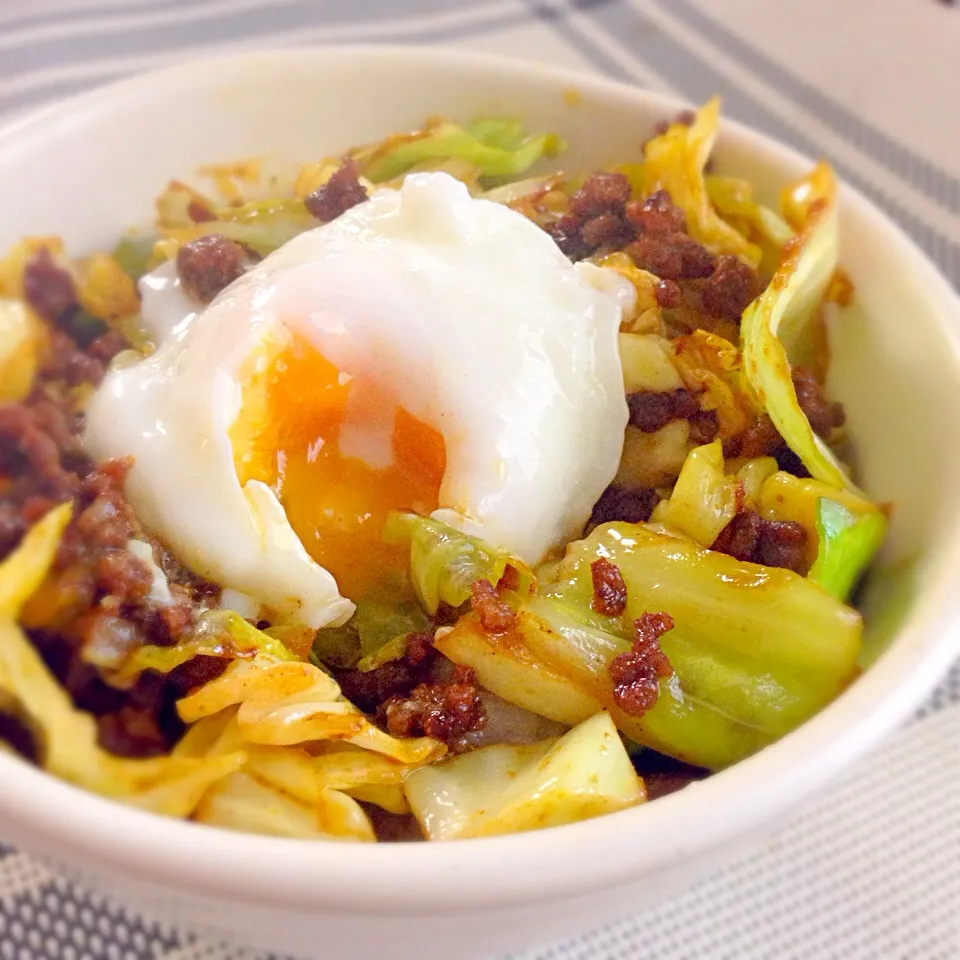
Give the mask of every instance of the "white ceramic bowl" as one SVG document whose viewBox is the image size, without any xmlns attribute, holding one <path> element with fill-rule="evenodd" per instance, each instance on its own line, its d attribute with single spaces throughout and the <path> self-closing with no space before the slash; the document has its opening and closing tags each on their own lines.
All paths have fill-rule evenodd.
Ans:
<svg viewBox="0 0 960 960">
<path fill-rule="evenodd" d="M 833 394 L 845 403 L 863 480 L 874 496 L 896 503 L 884 565 L 911 560 L 895 577 L 876 577 L 865 602 L 875 644 L 885 644 L 885 653 L 842 697 L 799 730 L 732 769 L 651 804 L 589 822 L 524 835 L 441 844 L 355 845 L 290 841 L 221 831 L 147 815 L 70 787 L 9 756 L 0 755 L 0 835 L 136 906 L 191 926 L 221 931 L 239 942 L 333 960 L 350 956 L 476 956 L 556 938 L 640 907 L 677 889 L 804 802 L 867 751 L 918 704 L 960 649 L 960 533 L 956 520 L 960 502 L 960 360 L 957 331 L 960 305 L 948 286 L 905 236 L 862 197 L 845 189 L 842 200 L 843 261 L 856 285 L 857 303 L 833 329 Z M 0 134 L 0 249 L 27 233 L 59 232 L 76 251 L 112 244 L 124 227 L 149 220 L 152 199 L 168 177 L 189 178 L 200 163 L 256 155 L 289 165 L 417 125 L 426 115 L 440 113 L 463 119 L 498 113 L 517 116 L 533 129 L 558 131 L 571 143 L 562 165 L 573 171 L 634 156 L 653 125 L 683 106 L 669 99 L 625 86 L 526 64 L 427 49 L 344 49 L 277 52 L 186 65 L 97 90 L 13 125 Z M 726 123 L 717 152 L 717 168 L 749 178 L 768 199 L 782 182 L 801 173 L 811 161 L 736 124 Z"/>
</svg>

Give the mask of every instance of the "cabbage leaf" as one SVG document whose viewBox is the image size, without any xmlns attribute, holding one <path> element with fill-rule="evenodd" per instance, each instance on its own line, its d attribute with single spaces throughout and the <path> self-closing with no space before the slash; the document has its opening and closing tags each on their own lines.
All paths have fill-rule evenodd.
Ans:
<svg viewBox="0 0 960 960">
<path fill-rule="evenodd" d="M 725 474 L 725 466 L 721 440 L 716 440 L 711 443 L 695 448 L 688 454 L 669 499 L 661 501 L 654 510 L 651 521 L 665 526 L 695 541 L 705 547 L 710 547 L 724 528 L 737 515 L 742 495 L 740 485 L 736 479 Z"/>
<path fill-rule="evenodd" d="M 839 600 L 846 601 L 853 588 L 873 559 L 884 539 L 887 525 L 885 517 L 878 511 L 857 515 L 835 501 L 822 497 L 817 502 L 817 526 L 819 541 L 817 558 L 808 576 Z"/>
<path fill-rule="evenodd" d="M 496 585 L 509 565 L 519 573 L 519 593 L 528 592 L 535 582 L 534 574 L 522 560 L 488 545 L 480 539 L 463 533 L 440 521 L 410 513 L 393 513 L 388 517 L 383 536 L 388 542 L 401 543 L 408 540 L 410 546 L 410 575 L 417 596 L 424 609 L 431 615 L 436 612 L 441 602 L 456 608 L 469 599 L 472 583 L 480 578 Z"/>
<path fill-rule="evenodd" d="M 442 763 L 422 768 L 410 775 L 405 784 L 407 798 L 428 839 L 437 840 L 506 834 L 570 823 L 637 805 L 645 800 L 645 791 L 609 715 L 600 711 L 558 739 L 529 745 L 499 745 L 484 747 Z"/>
<path fill-rule="evenodd" d="M 809 177 L 810 190 L 817 196 L 803 229 L 767 288 L 744 312 L 741 324 L 741 344 L 744 373 L 751 389 L 790 448 L 798 456 L 812 476 L 835 487 L 857 491 L 850 478 L 825 442 L 815 434 L 798 402 L 785 343 L 794 342 L 819 306 L 836 268 L 838 256 L 838 219 L 835 178 L 828 165 L 821 162 Z"/>
<path fill-rule="evenodd" d="M 427 737 L 403 739 L 394 738 L 378 728 L 358 709 L 343 697 L 336 681 L 313 664 L 293 660 L 283 661 L 266 654 L 259 654 L 251 660 L 234 660 L 222 674 L 178 701 L 177 710 L 184 722 L 191 723 L 237 705 L 237 725 L 247 743 L 269 746 L 289 746 L 324 740 L 345 741 L 405 763 L 416 763 L 442 755 L 446 750 L 442 743 Z"/>
<path fill-rule="evenodd" d="M 147 668 L 165 674 L 200 655 L 230 659 L 251 658 L 263 652 L 279 660 L 292 660 L 296 658 L 279 639 L 258 629 L 232 610 L 212 610 L 201 613 L 196 626 L 186 638 L 172 646 L 144 645 L 133 652 L 109 679 L 121 685 Z"/>
<path fill-rule="evenodd" d="M 481 176 L 493 178 L 520 176 L 543 156 L 554 156 L 565 148 L 563 141 L 553 133 L 525 137 L 517 121 L 491 119 L 478 121 L 466 129 L 452 122 L 441 122 L 416 133 L 397 135 L 372 148 L 355 152 L 354 156 L 363 175 L 375 184 L 389 181 L 430 160 L 454 158 L 464 160 L 475 166 Z"/>
<path fill-rule="evenodd" d="M 644 612 L 666 611 L 674 618 L 675 628 L 661 639 L 661 646 L 673 665 L 675 675 L 661 682 L 661 700 L 640 721 L 641 726 L 663 725 L 652 733 L 662 746 L 628 732 L 632 739 L 683 759 L 676 748 L 701 748 L 688 742 L 692 731 L 666 716 L 673 700 L 700 703 L 728 721 L 778 738 L 827 704 L 853 677 L 861 640 L 862 622 L 859 614 L 830 596 L 816 584 L 790 571 L 742 562 L 687 542 L 658 535 L 638 525 L 616 523 L 597 528 L 587 539 L 571 546 L 545 593 L 575 613 L 587 627 L 598 627 L 631 639 L 630 624 Z M 627 609 L 622 619 L 601 617 L 590 609 L 593 590 L 589 563 L 601 555 L 619 567 L 627 586 Z"/>
<path fill-rule="evenodd" d="M 322 803 L 307 803 L 244 770 L 232 774 L 208 792 L 199 804 L 195 818 L 200 823 L 243 831 L 296 839 L 317 840 L 347 840 L 372 842 L 376 839 L 369 821 L 356 801 L 342 793 L 330 791 L 324 796 Z"/>
</svg>

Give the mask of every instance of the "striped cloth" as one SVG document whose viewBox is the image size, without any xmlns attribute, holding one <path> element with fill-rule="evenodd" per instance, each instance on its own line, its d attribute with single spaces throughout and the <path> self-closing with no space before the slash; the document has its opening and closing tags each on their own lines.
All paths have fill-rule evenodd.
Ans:
<svg viewBox="0 0 960 960">
<path fill-rule="evenodd" d="M 118 77 L 210 53 L 279 46 L 373 42 L 442 44 L 587 70 L 699 101 L 719 91 L 728 114 L 808 153 L 828 157 L 843 177 L 896 218 L 956 286 L 960 284 L 960 131 L 953 119 L 957 91 L 956 53 L 960 48 L 960 11 L 938 0 L 871 0 L 870 5 L 814 0 L 413 0 L 34 0 L 0 0 L 0 120 Z M 522 955 L 524 960 L 712 960 L 716 958 L 944 958 L 960 958 L 960 807 L 952 791 L 960 780 L 960 671 L 957 667 L 910 727 L 765 845 L 666 905 L 566 944 Z M 242 955 L 135 915 L 49 873 L 24 855 L 0 846 L 0 960 L 228 960 Z M 895 807 L 889 804 L 890 784 L 902 785 Z"/>
</svg>

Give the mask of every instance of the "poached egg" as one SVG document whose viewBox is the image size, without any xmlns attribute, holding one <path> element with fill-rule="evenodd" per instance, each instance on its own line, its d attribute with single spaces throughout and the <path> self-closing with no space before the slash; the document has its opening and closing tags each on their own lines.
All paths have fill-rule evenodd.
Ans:
<svg viewBox="0 0 960 960">
<path fill-rule="evenodd" d="M 405 550 L 381 541 L 386 514 L 397 508 L 433 516 L 533 563 L 580 533 L 596 500 L 618 470 L 627 415 L 616 337 L 630 288 L 613 271 L 568 261 L 545 231 L 508 207 L 470 196 L 464 185 L 444 173 L 410 174 L 398 190 L 383 189 L 337 219 L 288 241 L 202 308 L 182 291 L 172 262 L 141 280 L 144 324 L 158 346 L 150 356 L 112 368 L 88 406 L 85 442 L 95 458 L 134 456 L 125 492 L 140 518 L 195 572 L 245 597 L 273 618 L 318 627 L 346 622 L 357 599 L 377 589 L 387 575 L 405 571 Z"/>
</svg>

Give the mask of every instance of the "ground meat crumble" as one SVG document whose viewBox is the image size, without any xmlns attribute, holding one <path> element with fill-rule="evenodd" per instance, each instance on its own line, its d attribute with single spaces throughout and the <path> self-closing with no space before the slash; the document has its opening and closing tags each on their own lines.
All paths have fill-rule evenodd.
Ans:
<svg viewBox="0 0 960 960">
<path fill-rule="evenodd" d="M 659 639 L 675 626 L 670 614 L 645 612 L 634 623 L 635 637 L 631 651 L 616 655 L 609 664 L 609 672 L 613 685 L 613 698 L 617 706 L 630 716 L 640 717 L 655 705 L 659 696 L 659 680 L 672 675 L 673 669 L 667 657 L 660 648 Z"/>
<path fill-rule="evenodd" d="M 398 737 L 429 736 L 446 742 L 454 753 L 461 748 L 461 740 L 468 733 L 482 729 L 486 722 L 486 712 L 479 691 L 476 675 L 471 668 L 456 664 L 453 678 L 448 682 L 423 683 L 415 687 L 408 696 L 394 695 L 379 706 L 377 716 L 391 735 Z"/>
<path fill-rule="evenodd" d="M 251 248 L 219 234 L 210 234 L 185 244 L 178 250 L 176 261 L 177 269 L 182 286 L 189 296 L 203 304 L 209 303 L 224 289 L 238 279 L 260 258 Z"/>
<path fill-rule="evenodd" d="M 627 600 L 627 588 L 619 567 L 602 556 L 590 564 L 593 589 L 592 609 L 596 612 L 606 616 L 613 617 L 620 616 L 626 608 Z"/>
<path fill-rule="evenodd" d="M 113 753 L 129 756 L 149 756 L 167 751 L 183 731 L 172 702 L 223 664 L 191 661 L 165 677 L 144 673 L 131 690 L 118 690 L 105 684 L 96 668 L 82 653 L 121 657 L 144 643 L 172 645 L 192 627 L 198 608 L 218 595 L 218 589 L 190 575 L 169 582 L 173 603 L 158 603 L 150 599 L 152 571 L 126 548 L 129 540 L 146 538 L 124 496 L 122 486 L 132 463 L 127 459 L 109 461 L 96 469 L 81 446 L 83 417 L 76 407 L 75 390 L 98 385 L 109 361 L 126 343 L 116 331 L 100 332 L 83 346 L 73 323 L 78 307 L 72 277 L 40 250 L 25 268 L 25 285 L 31 305 L 51 324 L 50 340 L 31 393 L 23 402 L 0 405 L 0 559 L 12 552 L 26 531 L 57 503 L 73 502 L 73 516 L 62 538 L 50 576 L 24 609 L 23 624 L 40 654 L 80 708 L 95 714 L 101 744 Z M 166 565 L 165 551 L 157 544 L 153 553 Z"/>
<path fill-rule="evenodd" d="M 488 580 L 478 579 L 471 586 L 471 596 L 470 601 L 472 609 L 477 616 L 483 629 L 488 633 L 496 635 L 505 633 L 512 627 L 515 619 L 515 614 L 508 604 L 501 599 L 497 589 Z"/>
<path fill-rule="evenodd" d="M 761 414 L 742 434 L 724 439 L 724 456 L 730 457 L 754 458 L 768 456 L 776 458 L 781 469 L 800 477 L 810 476 L 801 461 L 786 444 L 767 414 Z M 841 404 L 828 401 L 825 396 L 824 387 L 811 370 L 799 364 L 792 371 L 792 378 L 798 402 L 811 427 L 821 438 L 828 440 L 836 429 L 845 423 L 845 414 Z"/>
<path fill-rule="evenodd" d="M 359 708 L 374 716 L 383 727 L 394 736 L 430 736 L 444 741 L 453 753 L 468 749 L 467 734 L 482 729 L 486 722 L 486 712 L 474 671 L 458 665 L 449 676 L 450 664 L 433 649 L 434 628 L 407 636 L 405 657 L 369 671 L 349 670 L 337 675 L 343 694 Z"/>
<path fill-rule="evenodd" d="M 309 212 L 320 221 L 329 222 L 368 198 L 367 191 L 359 181 L 357 168 L 353 159 L 347 159 L 325 184 L 320 187 L 306 198 L 305 203 Z"/>
<path fill-rule="evenodd" d="M 803 575 L 807 572 L 807 531 L 801 524 L 791 521 L 780 521 L 763 518 L 754 510 L 745 508 L 740 510 L 734 518 L 719 534 L 711 549 L 730 555 L 739 560 L 788 569 Z"/>
<path fill-rule="evenodd" d="M 659 496 L 654 489 L 632 490 L 611 483 L 606 489 L 593 508 L 589 523 L 592 526 L 609 522 L 618 522 L 641 523 L 649 520 L 655 507 L 659 501 Z"/>
</svg>

